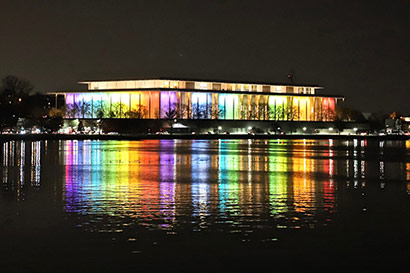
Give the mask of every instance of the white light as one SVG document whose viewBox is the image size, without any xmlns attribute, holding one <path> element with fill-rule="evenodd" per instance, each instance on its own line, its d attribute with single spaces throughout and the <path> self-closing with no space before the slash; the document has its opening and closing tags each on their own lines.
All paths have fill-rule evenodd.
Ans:
<svg viewBox="0 0 410 273">
<path fill-rule="evenodd" d="M 252 130 L 252 127 L 250 126 L 249 125 L 248 130 Z"/>
<path fill-rule="evenodd" d="M 218 126 L 218 130 L 222 130 L 222 126 Z"/>
<path fill-rule="evenodd" d="M 354 128 L 352 129 L 356 132 L 358 129 L 359 128 Z"/>
<path fill-rule="evenodd" d="M 306 131 L 307 128 L 305 127 L 303 127 L 303 131 Z"/>
<path fill-rule="evenodd" d="M 334 129 L 331 127 L 330 126 L 329 131 L 332 131 Z"/>
</svg>

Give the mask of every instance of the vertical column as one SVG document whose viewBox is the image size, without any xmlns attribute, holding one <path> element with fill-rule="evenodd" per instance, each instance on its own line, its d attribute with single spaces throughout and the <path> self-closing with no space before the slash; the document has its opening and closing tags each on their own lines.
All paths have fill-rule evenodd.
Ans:
<svg viewBox="0 0 410 273">
<path fill-rule="evenodd" d="M 151 91 L 149 91 L 149 114 L 148 112 L 149 118 L 152 118 L 151 107 Z"/>
</svg>

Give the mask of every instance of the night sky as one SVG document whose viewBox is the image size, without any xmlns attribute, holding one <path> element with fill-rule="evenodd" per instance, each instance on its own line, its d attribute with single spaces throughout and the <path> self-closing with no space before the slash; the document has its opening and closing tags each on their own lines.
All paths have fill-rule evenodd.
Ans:
<svg viewBox="0 0 410 273">
<path fill-rule="evenodd" d="M 75 83 L 79 81 L 93 79 L 130 79 L 148 77 L 194 78 L 237 81 L 288 82 L 287 75 L 293 70 L 295 83 L 317 84 L 326 88 L 320 93 L 345 95 L 347 104 L 364 112 L 389 111 L 400 111 L 404 114 L 410 114 L 410 1 L 255 1 L 167 1 L 87 0 L 75 1 L 59 0 L 39 1 L 0 0 L 0 78 L 11 74 L 31 81 L 39 92 L 86 88 Z"/>
</svg>

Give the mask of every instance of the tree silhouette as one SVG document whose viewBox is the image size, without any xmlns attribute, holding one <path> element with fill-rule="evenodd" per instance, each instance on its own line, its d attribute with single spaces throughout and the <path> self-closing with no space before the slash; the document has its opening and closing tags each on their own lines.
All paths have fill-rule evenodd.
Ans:
<svg viewBox="0 0 410 273">
<path fill-rule="evenodd" d="M 125 117 L 135 119 L 142 119 L 147 117 L 148 111 L 146 107 L 141 105 L 137 105 L 136 107 L 129 111 L 125 113 Z"/>
<path fill-rule="evenodd" d="M 67 104 L 66 107 L 66 116 L 70 117 L 71 118 L 77 118 L 80 114 L 80 108 L 78 104 L 76 103 L 72 103 L 74 104 Z"/>
<path fill-rule="evenodd" d="M 290 105 L 286 105 L 285 108 L 285 114 L 288 121 L 298 120 L 299 118 L 299 112 L 297 107 L 295 106 Z"/>
<path fill-rule="evenodd" d="M 109 116 L 109 104 L 104 101 L 94 101 L 92 109 L 92 116 L 95 116 L 100 119 L 103 118 L 105 118 Z"/>
<path fill-rule="evenodd" d="M 33 89 L 33 85 L 29 82 L 25 80 L 20 79 L 15 76 L 7 76 L 2 79 L 2 84 L 0 88 L 0 126 L 5 127 L 11 127 L 15 125 L 19 117 L 29 117 L 32 109 L 34 105 L 28 100 L 29 96 Z"/>
<path fill-rule="evenodd" d="M 89 117 L 91 114 L 91 103 L 87 102 L 79 102 L 78 105 L 80 113 L 82 118 Z"/>
<path fill-rule="evenodd" d="M 212 107 L 209 112 L 209 115 L 211 119 L 216 120 L 220 119 L 221 115 L 222 117 L 224 113 L 224 107 Z"/>
<path fill-rule="evenodd" d="M 111 108 L 109 112 L 109 117 L 112 118 L 122 118 L 123 116 L 124 111 L 128 111 L 128 107 L 123 103 L 117 102 L 111 105 Z"/>
<path fill-rule="evenodd" d="M 19 78 L 15 76 L 9 75 L 2 79 L 2 86 L 1 90 L 2 90 L 1 94 L 11 99 L 18 100 L 18 97 L 26 97 L 30 95 L 34 88 L 32 84 L 28 81 L 19 79 Z"/>
</svg>

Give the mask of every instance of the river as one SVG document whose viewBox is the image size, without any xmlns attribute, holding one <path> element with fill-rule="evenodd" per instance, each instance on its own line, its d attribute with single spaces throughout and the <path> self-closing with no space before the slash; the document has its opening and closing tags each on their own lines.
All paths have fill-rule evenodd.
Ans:
<svg viewBox="0 0 410 273">
<path fill-rule="evenodd" d="M 408 271 L 410 216 L 410 141 L 329 140 L 164 140 L 118 141 L 65 140 L 57 141 L 10 141 L 1 143 L 1 173 L 2 185 L 0 195 L 1 247 L 0 272 L 274 272 L 314 271 L 319 272 L 347 272 Z"/>
</svg>

